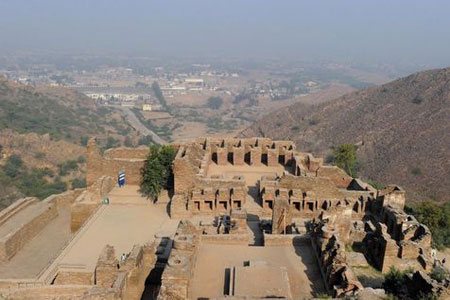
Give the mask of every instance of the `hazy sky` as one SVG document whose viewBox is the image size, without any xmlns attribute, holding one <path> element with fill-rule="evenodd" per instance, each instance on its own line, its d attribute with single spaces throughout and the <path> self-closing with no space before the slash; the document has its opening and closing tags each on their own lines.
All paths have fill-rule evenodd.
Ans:
<svg viewBox="0 0 450 300">
<path fill-rule="evenodd" d="M 378 62 L 392 62 L 399 61 L 443 65 L 450 65 L 450 0 L 414 0 L 291 0 L 162 0 L 158 1 L 118 0 L 0 0 L 0 50 L 44 50 L 92 53 L 103 52 L 146 55 L 207 56 L 253 57 L 258 58 L 270 57 Z"/>
</svg>

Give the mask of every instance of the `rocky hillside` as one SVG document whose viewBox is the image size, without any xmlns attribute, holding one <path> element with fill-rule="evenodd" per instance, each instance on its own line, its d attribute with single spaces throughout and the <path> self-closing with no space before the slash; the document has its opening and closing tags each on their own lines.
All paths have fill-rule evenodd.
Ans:
<svg viewBox="0 0 450 300">
<path fill-rule="evenodd" d="M 124 121 L 122 117 L 113 110 L 105 107 L 97 107 L 91 99 L 82 94 L 70 89 L 50 87 L 35 88 L 6 80 L 0 76 L 0 129 L 10 129 L 19 133 L 28 133 L 49 134 L 54 139 L 63 139 L 79 143 L 81 137 L 93 135 L 124 135 L 131 132 L 131 127 Z"/>
<path fill-rule="evenodd" d="M 82 187 L 85 183 L 85 145 L 90 136 L 96 136 L 100 139 L 102 148 L 114 147 L 123 144 L 128 136 L 129 144 L 138 139 L 137 135 L 130 125 L 125 121 L 120 112 L 110 108 L 96 106 L 92 100 L 84 95 L 73 90 L 63 88 L 45 87 L 36 88 L 8 81 L 0 76 L 0 210 L 19 198 L 25 196 L 35 196 L 43 199 L 50 194 L 60 192 L 73 187 Z"/>
<path fill-rule="evenodd" d="M 406 188 L 409 199 L 418 200 L 430 199 L 438 201 L 450 201 L 450 68 L 417 73 L 380 86 L 351 93 L 330 102 L 315 105 L 295 104 L 269 115 L 241 133 L 242 136 L 265 136 L 276 139 L 292 139 L 302 151 L 310 151 L 318 155 L 327 156 L 332 153 L 332 148 L 342 143 L 352 143 L 358 145 L 358 156 L 361 163 L 360 173 L 364 178 L 372 180 L 380 184 L 397 183 Z"/>
</svg>

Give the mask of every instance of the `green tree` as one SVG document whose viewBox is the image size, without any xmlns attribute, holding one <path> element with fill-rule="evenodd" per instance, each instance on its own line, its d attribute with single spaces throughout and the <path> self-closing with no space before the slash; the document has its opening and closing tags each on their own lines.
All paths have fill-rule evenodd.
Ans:
<svg viewBox="0 0 450 300">
<path fill-rule="evenodd" d="M 156 199 L 162 189 L 169 189 L 173 187 L 173 174 L 172 163 L 175 157 L 176 152 L 174 147 L 168 146 L 152 145 L 143 167 L 141 170 L 141 179 L 140 190 L 143 195 L 152 200 Z"/>
<path fill-rule="evenodd" d="M 154 81 L 152 84 L 152 89 L 155 96 L 158 100 L 164 109 L 167 109 L 167 103 L 159 85 L 157 81 Z"/>
<path fill-rule="evenodd" d="M 412 207 L 406 207 L 407 212 L 415 216 L 417 220 L 421 223 L 425 224 L 430 230 L 432 234 L 433 240 L 433 244 L 436 248 L 441 249 L 445 247 L 450 247 L 450 203 L 446 203 L 442 205 L 439 205 L 433 202 L 429 201 L 425 201 L 417 204 Z"/>
<path fill-rule="evenodd" d="M 341 144 L 333 151 L 333 155 L 335 164 L 339 167 L 345 170 L 350 176 L 355 177 L 357 176 L 357 157 L 356 153 L 357 147 L 351 144 Z"/>
<path fill-rule="evenodd" d="M 21 173 L 23 165 L 23 161 L 19 155 L 12 154 L 9 158 L 8 158 L 6 163 L 3 168 L 4 171 L 6 175 L 12 178 L 18 177 L 20 173 Z"/>
<path fill-rule="evenodd" d="M 387 294 L 391 294 L 397 296 L 401 294 L 402 292 L 402 288 L 404 284 L 405 280 L 405 273 L 399 270 L 394 267 L 391 267 L 389 271 L 384 277 L 383 288 L 386 292 Z"/>
<path fill-rule="evenodd" d="M 110 136 L 109 138 L 108 136 L 105 147 L 107 149 L 114 148 L 120 146 L 120 141 Z"/>
<path fill-rule="evenodd" d="M 212 96 L 214 97 L 209 97 L 207 101 L 207 107 L 217 110 L 218 109 L 223 105 L 223 100 L 222 98 L 217 96 Z"/>
<path fill-rule="evenodd" d="M 138 143 L 139 147 L 140 145 L 144 145 L 148 146 L 154 143 L 153 142 L 152 136 L 148 135 L 145 136 L 143 136 L 139 138 Z"/>
<path fill-rule="evenodd" d="M 124 142 L 124 146 L 128 147 L 132 147 L 134 146 L 132 141 L 130 137 L 128 136 L 126 136 Z"/>
<path fill-rule="evenodd" d="M 80 144 L 85 147 L 86 147 L 88 142 L 89 138 L 88 136 L 84 136 L 80 137 Z"/>
<path fill-rule="evenodd" d="M 419 203 L 415 209 L 415 215 L 418 221 L 428 226 L 431 231 L 435 231 L 439 230 L 439 228 L 444 216 L 443 211 L 437 204 L 430 201 L 426 201 Z"/>
<path fill-rule="evenodd" d="M 76 178 L 71 182 L 72 188 L 85 188 L 86 186 L 86 178 Z"/>
</svg>

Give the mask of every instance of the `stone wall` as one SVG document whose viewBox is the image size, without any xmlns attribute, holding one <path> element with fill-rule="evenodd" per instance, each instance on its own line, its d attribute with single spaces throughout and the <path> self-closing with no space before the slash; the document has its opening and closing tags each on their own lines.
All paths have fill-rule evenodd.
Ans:
<svg viewBox="0 0 450 300">
<path fill-rule="evenodd" d="M 188 298 L 188 289 L 190 280 L 192 277 L 196 261 L 197 249 L 199 244 L 200 234 L 193 224 L 186 220 L 180 221 L 180 223 L 175 236 L 172 250 L 166 267 L 162 276 L 162 283 L 158 299 L 161 300 L 186 299 Z"/>
<path fill-rule="evenodd" d="M 318 220 L 312 224 L 313 229 L 312 234 L 311 243 L 318 262 L 325 285 L 329 293 L 334 297 L 338 298 L 345 297 L 349 297 L 357 295 L 359 291 L 363 290 L 363 287 L 350 267 L 347 265 L 346 261 L 345 244 L 340 241 L 336 233 L 337 231 L 332 224 L 330 224 L 323 220 Z"/>
<path fill-rule="evenodd" d="M 430 271 L 434 263 L 431 253 L 431 233 L 425 225 L 421 224 L 412 216 L 408 215 L 397 207 L 375 205 L 376 208 L 381 206 L 381 210 L 377 210 L 380 214 L 366 222 L 366 230 L 367 234 L 364 240 L 366 254 L 380 271 L 384 272 L 388 271 L 391 266 L 402 269 L 410 268 Z M 379 198 L 378 201 L 384 201 Z"/>
<path fill-rule="evenodd" d="M 99 206 L 101 204 L 95 203 L 85 203 L 81 202 L 79 203 L 75 203 L 71 208 L 71 232 L 76 232 L 86 221 L 93 213 Z"/>
<path fill-rule="evenodd" d="M 239 245 L 249 245 L 250 241 L 250 236 L 247 234 L 210 234 L 212 235 L 207 234 L 203 234 L 202 236 L 201 234 L 201 242 L 206 244 Z"/>
<path fill-rule="evenodd" d="M 343 207 L 345 207 L 350 216 L 355 219 L 360 219 L 365 213 L 367 205 L 372 199 L 374 201 L 373 192 L 364 190 L 358 191 L 338 189 L 330 179 L 323 177 L 295 176 L 286 174 L 278 179 L 267 177 L 263 177 L 260 183 L 260 195 L 262 199 L 262 207 L 267 211 L 271 212 L 277 201 L 288 201 L 290 207 L 290 211 L 293 217 L 301 217 L 312 218 L 317 217 L 324 212 L 330 214 Z"/>
<path fill-rule="evenodd" d="M 58 210 L 62 208 L 67 208 L 71 206 L 74 202 L 86 189 L 74 189 L 60 194 L 52 195 L 45 199 L 43 202 L 46 202 L 55 203 L 58 209 Z"/>
<path fill-rule="evenodd" d="M 101 204 L 103 200 L 107 197 L 108 193 L 112 190 L 113 186 L 111 177 L 105 176 L 101 176 L 97 180 L 78 196 L 71 206 L 71 231 L 76 232 L 86 221 Z"/>
<path fill-rule="evenodd" d="M 1 229 L 6 232 L 0 238 L 0 262 L 9 260 L 44 228 L 49 223 L 58 215 L 57 207 L 55 203 L 41 202 L 36 202 L 39 200 L 31 200 L 32 204 L 24 206 L 18 211 L 8 211 L 15 214 L 9 218 L 5 215 L 3 215 L 3 219 L 9 219 L 3 224 Z M 22 217 L 19 219 L 13 217 L 15 216 L 19 216 L 19 213 Z M 17 223 L 16 225 L 7 223 Z"/>
<path fill-rule="evenodd" d="M 305 239 L 305 237 L 301 235 L 297 234 L 269 234 L 263 233 L 264 235 L 264 245 L 265 247 L 278 246 L 293 246 L 296 241 L 296 240 L 300 240 Z"/>
<path fill-rule="evenodd" d="M 0 282 L 0 295 L 12 300 L 17 299 L 50 300 L 48 299 L 69 300 L 73 299 L 88 300 L 140 300 L 145 287 L 145 280 L 156 262 L 156 245 L 153 243 L 149 245 L 140 246 L 138 245 L 134 246 L 126 260 L 120 264 L 118 269 L 118 264 L 113 266 L 113 263 L 117 263 L 117 259 L 110 254 L 114 252 L 114 248 L 106 247 L 100 256 L 97 265 L 95 273 L 89 272 L 82 268 L 77 269 L 64 266 L 60 266 L 53 285 L 46 285 L 41 282 L 30 280 L 26 281 L 14 280 L 8 283 Z M 108 268 L 112 271 L 109 275 L 104 267 Z"/>
<path fill-rule="evenodd" d="M 54 280 L 53 284 L 56 285 L 91 285 L 93 284 L 94 276 L 93 272 L 90 272 L 86 270 L 69 269 L 63 268 L 60 267 L 57 274 L 56 278 Z"/>
<path fill-rule="evenodd" d="M 117 182 L 118 174 L 120 170 L 125 170 L 127 184 L 139 185 L 141 180 L 140 170 L 143 166 L 145 158 L 148 153 L 148 149 L 140 148 L 119 148 L 107 150 L 102 154 L 96 143 L 95 138 L 88 141 L 87 150 L 87 185 L 89 186 L 97 181 L 101 176 L 108 176 Z"/>
</svg>

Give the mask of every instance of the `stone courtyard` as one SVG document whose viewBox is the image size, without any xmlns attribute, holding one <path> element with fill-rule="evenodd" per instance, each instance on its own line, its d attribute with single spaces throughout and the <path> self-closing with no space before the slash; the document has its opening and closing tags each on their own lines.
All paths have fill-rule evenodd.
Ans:
<svg viewBox="0 0 450 300">
<path fill-rule="evenodd" d="M 324 164 L 322 159 L 297 150 L 291 141 L 274 141 L 265 138 L 237 139 L 198 138 L 175 146 L 177 153 L 173 163 L 174 191 L 163 191 L 154 202 L 140 195 L 139 188 L 141 170 L 149 148 L 116 148 L 101 152 L 93 139 L 88 142 L 87 167 L 87 187 L 52 196 L 42 201 L 32 198 L 22 199 L 0 212 L 0 293 L 9 299 L 268 299 L 309 299 L 326 294 L 336 298 L 382 299 L 384 291 L 379 289 L 381 276 L 393 266 L 400 269 L 410 268 L 415 271 L 408 285 L 446 295 L 447 288 L 429 280 L 428 274 L 436 264 L 431 247 L 431 234 L 427 227 L 403 211 L 407 193 L 400 187 L 392 184 L 379 191 L 361 180 L 348 176 L 341 168 Z M 116 186 L 118 171 L 125 171 L 127 184 L 120 188 Z M 430 285 L 415 284 L 422 279 Z"/>
</svg>

